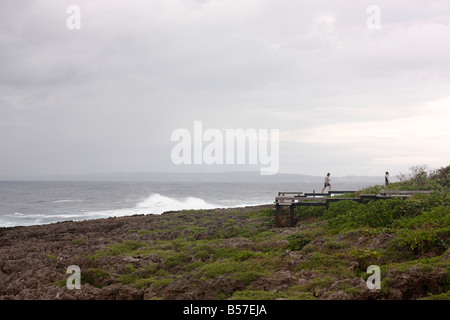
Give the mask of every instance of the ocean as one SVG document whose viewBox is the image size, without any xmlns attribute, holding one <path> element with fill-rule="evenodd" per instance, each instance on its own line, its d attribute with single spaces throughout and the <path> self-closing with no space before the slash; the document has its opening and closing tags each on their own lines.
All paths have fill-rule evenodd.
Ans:
<svg viewBox="0 0 450 320">
<path fill-rule="evenodd" d="M 160 214 L 167 211 L 190 209 L 205 209 L 238 207 L 273 203 L 278 191 L 285 191 L 320 192 L 323 184 L 316 182 L 279 182 L 267 181 L 261 182 L 247 181 L 229 182 L 209 181 L 115 181 L 0 181 L 0 227 L 4 227 L 38 225 L 70 220 L 74 221 L 142 214 Z M 370 182 L 362 183 L 341 183 L 340 188 L 333 190 L 358 190 L 364 187 L 375 184 Z"/>
</svg>

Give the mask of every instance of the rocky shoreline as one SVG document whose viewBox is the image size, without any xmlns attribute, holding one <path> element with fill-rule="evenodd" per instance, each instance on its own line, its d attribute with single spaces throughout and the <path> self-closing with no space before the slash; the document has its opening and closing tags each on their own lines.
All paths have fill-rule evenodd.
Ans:
<svg viewBox="0 0 450 320">
<path fill-rule="evenodd" d="M 316 228 L 322 222 L 311 219 L 298 224 L 293 228 L 273 228 L 273 205 L 239 208 L 168 212 L 158 215 L 140 215 L 94 220 L 63 222 L 45 225 L 5 228 L 0 228 L 0 300 L 144 300 L 153 299 L 176 300 L 242 299 L 250 292 L 268 293 L 277 299 L 322 299 L 326 300 L 359 299 L 421 299 L 429 293 L 438 294 L 444 291 L 442 283 L 448 279 L 448 272 L 439 268 L 431 272 L 412 267 L 407 272 L 392 270 L 384 277 L 391 279 L 388 291 L 384 292 L 369 290 L 364 279 L 354 275 L 348 276 L 358 265 L 358 260 L 345 265 L 344 275 L 338 275 L 326 270 L 322 273 L 314 269 L 299 270 L 298 266 L 304 264 L 314 257 L 310 250 L 293 251 L 289 247 L 290 236 Z M 356 234 L 345 234 L 335 239 L 342 247 L 356 242 L 362 248 L 387 246 L 394 236 L 382 235 L 368 240 Z M 68 276 L 66 269 L 72 265 L 78 266 L 82 273 L 81 289 L 68 289 L 66 283 Z M 309 244 L 309 248 L 326 248 L 324 237 L 318 236 Z M 235 269 L 242 273 L 212 269 L 224 268 L 229 264 L 236 268 L 244 266 L 247 261 L 249 266 L 247 270 Z M 449 259 L 448 251 L 442 259 Z M 338 266 L 329 265 L 330 270 Z M 252 239 L 251 235 L 261 235 Z M 317 279 L 325 279 L 323 284 Z"/>
<path fill-rule="evenodd" d="M 101 300 L 106 299 L 143 299 L 152 298 L 152 294 L 111 280 L 106 282 L 103 288 L 94 287 L 88 284 L 82 284 L 81 290 L 70 290 L 65 286 L 59 287 L 54 283 L 70 276 L 64 272 L 71 265 L 77 265 L 82 270 L 99 269 L 114 265 L 119 267 L 131 263 L 147 263 L 151 261 L 163 262 L 161 258 L 153 256 L 143 258 L 139 257 L 120 256 L 104 257 L 95 261 L 87 257 L 115 242 L 142 240 L 142 236 L 130 232 L 130 230 L 154 230 L 164 221 L 170 221 L 170 230 L 183 224 L 183 219 L 177 219 L 176 212 L 167 212 L 160 215 L 138 215 L 91 220 L 61 222 L 43 225 L 0 228 L 0 299 L 97 299 Z M 191 232 L 181 229 L 177 231 L 173 231 L 144 236 L 146 241 L 170 240 Z M 216 209 L 213 211 L 225 213 L 238 210 L 244 212 L 268 206 L 257 206 L 237 209 Z M 191 218 L 201 216 L 202 212 L 190 212 Z M 208 296 L 207 292 L 203 292 L 198 298 L 205 300 Z M 177 290 L 167 298 L 177 299 Z M 187 297 L 188 293 L 184 292 L 178 297 Z M 210 229 L 214 230 L 216 226 L 210 225 Z M 191 293 L 192 299 L 197 294 Z"/>
</svg>

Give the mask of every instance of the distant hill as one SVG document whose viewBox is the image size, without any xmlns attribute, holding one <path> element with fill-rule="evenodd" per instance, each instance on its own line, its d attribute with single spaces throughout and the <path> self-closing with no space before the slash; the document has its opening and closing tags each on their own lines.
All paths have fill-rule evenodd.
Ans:
<svg viewBox="0 0 450 320">
<path fill-rule="evenodd" d="M 0 176 L 0 180 L 43 181 L 222 181 L 226 182 L 233 181 L 252 181 L 256 182 L 260 181 L 275 182 L 322 182 L 324 177 L 310 175 L 281 173 L 274 175 L 260 175 L 258 170 L 253 172 L 218 172 L 214 173 L 184 172 L 179 173 L 173 172 L 144 172 L 122 173 L 94 173 L 78 175 L 43 175 L 5 176 Z M 344 176 L 342 177 L 332 177 L 332 181 L 337 182 L 357 182 L 378 181 L 382 183 L 384 177 L 372 176 Z"/>
</svg>

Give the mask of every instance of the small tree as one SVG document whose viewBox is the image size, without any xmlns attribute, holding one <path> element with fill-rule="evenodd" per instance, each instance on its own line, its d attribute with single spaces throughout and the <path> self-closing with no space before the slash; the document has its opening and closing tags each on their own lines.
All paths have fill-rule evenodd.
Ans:
<svg viewBox="0 0 450 320">
<path fill-rule="evenodd" d="M 400 182 L 406 182 L 404 181 L 408 180 L 408 175 L 403 173 L 399 172 L 399 174 L 397 174 L 397 178 L 398 178 Z"/>
<path fill-rule="evenodd" d="M 429 178 L 436 181 L 438 184 L 444 187 L 450 188 L 450 165 L 446 166 L 448 167 L 442 167 L 439 169 L 434 170 L 429 173 Z"/>
<path fill-rule="evenodd" d="M 418 166 L 414 166 L 410 167 L 411 175 L 411 179 L 414 184 L 416 184 L 416 186 L 420 188 L 425 187 L 429 169 L 430 168 L 426 165 L 416 165 Z"/>
<path fill-rule="evenodd" d="M 438 170 L 433 170 L 427 165 L 417 165 L 409 168 L 410 174 L 400 173 L 397 176 L 403 188 L 410 190 L 420 189 L 427 190 L 432 190 L 439 186 L 448 187 L 450 180 L 450 169 L 446 168 L 442 168 Z"/>
</svg>

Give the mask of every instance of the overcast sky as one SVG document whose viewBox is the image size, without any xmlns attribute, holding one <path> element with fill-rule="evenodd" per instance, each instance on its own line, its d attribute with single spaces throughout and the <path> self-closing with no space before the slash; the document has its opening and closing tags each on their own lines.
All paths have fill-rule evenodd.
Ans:
<svg viewBox="0 0 450 320">
<path fill-rule="evenodd" d="M 171 151 L 175 144 L 171 139 L 172 132 L 180 127 L 193 131 L 194 121 L 202 121 L 203 129 L 280 129 L 279 172 L 321 175 L 330 172 L 334 175 L 380 175 L 407 172 L 410 166 L 424 164 L 434 168 L 448 165 L 450 157 L 450 4 L 449 0 L 349 1 L 246 0 L 69 0 L 0 0 L 0 175 L 80 174 L 98 172 L 235 170 L 233 165 L 175 165 L 171 159 Z M 66 22 L 74 16 L 66 11 L 70 4 L 80 7 L 80 29 L 69 29 Z M 375 4 L 380 10 L 380 29 L 370 29 L 366 22 L 374 17 L 366 8 Z M 253 170 L 259 167 L 248 165 L 238 169 Z"/>
</svg>

